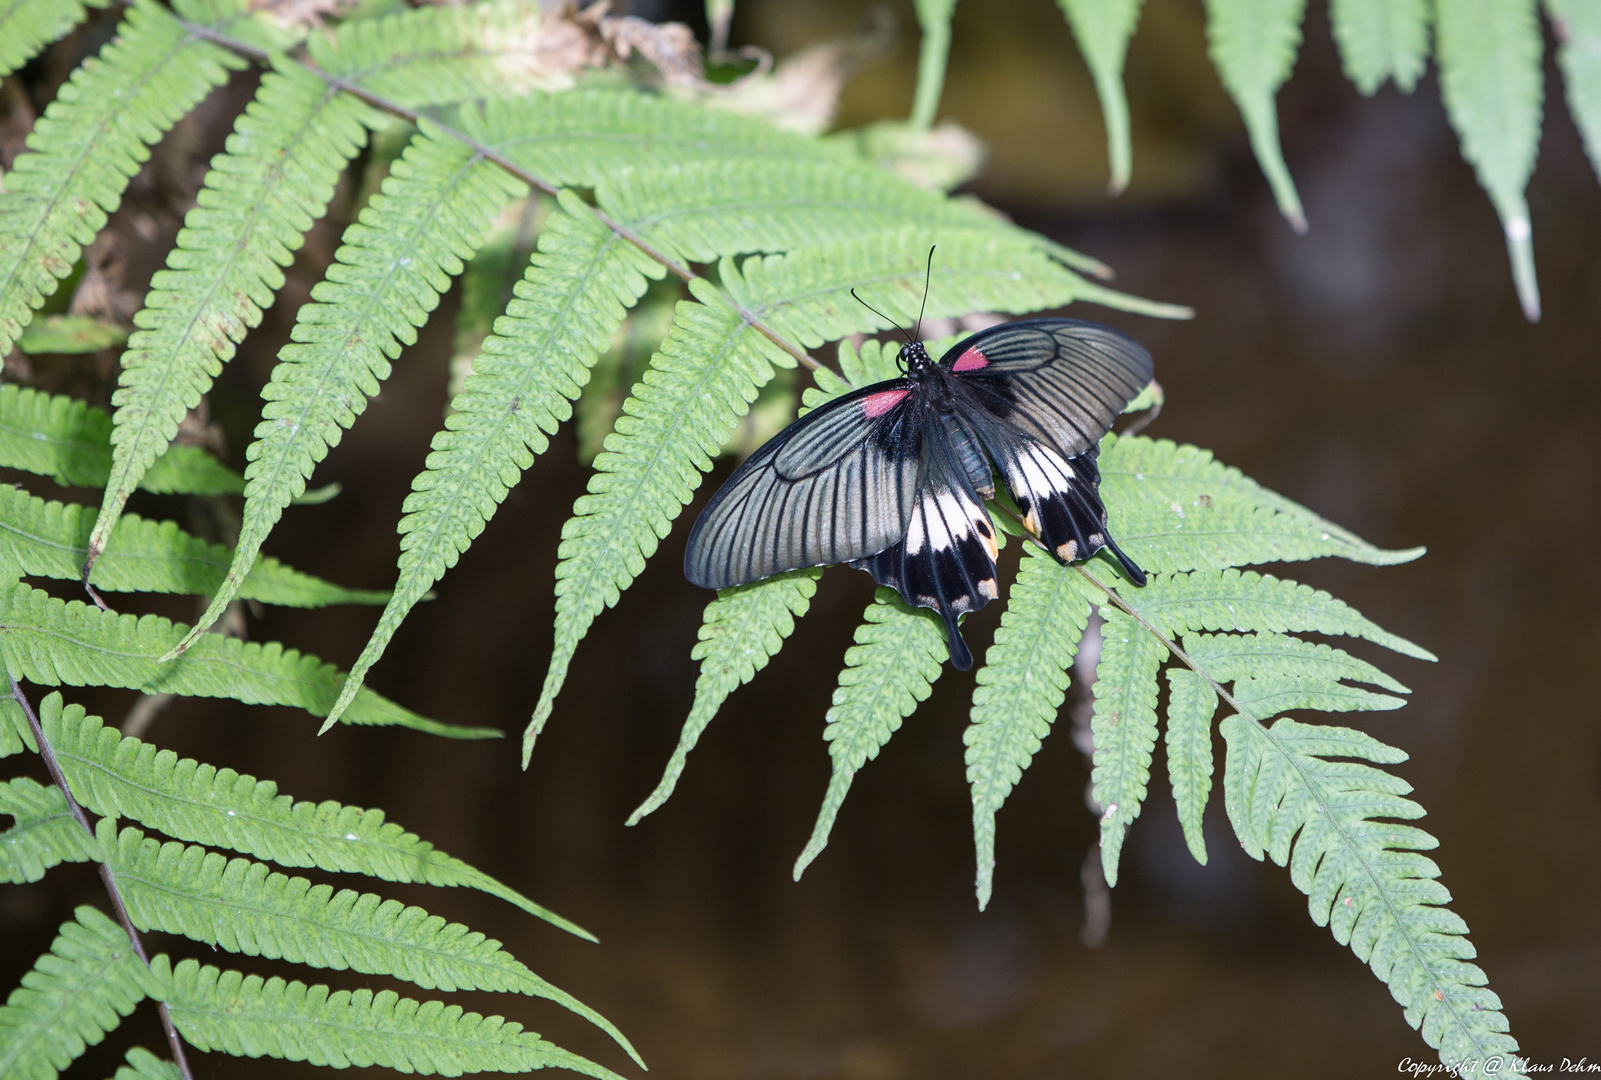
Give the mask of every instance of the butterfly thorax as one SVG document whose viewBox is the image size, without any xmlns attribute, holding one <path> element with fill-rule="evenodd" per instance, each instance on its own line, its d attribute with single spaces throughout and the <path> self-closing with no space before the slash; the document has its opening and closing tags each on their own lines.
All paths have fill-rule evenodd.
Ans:
<svg viewBox="0 0 1601 1080">
<path fill-rule="evenodd" d="M 918 341 L 909 341 L 900 348 L 898 358 L 899 365 L 909 376 L 916 377 L 926 374 L 930 369 L 937 368 L 937 363 L 931 358 L 923 344 Z"/>
</svg>

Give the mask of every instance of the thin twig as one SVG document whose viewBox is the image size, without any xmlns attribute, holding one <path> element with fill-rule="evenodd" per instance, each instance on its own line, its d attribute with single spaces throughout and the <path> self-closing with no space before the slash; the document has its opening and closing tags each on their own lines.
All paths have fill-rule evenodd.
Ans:
<svg viewBox="0 0 1601 1080">
<path fill-rule="evenodd" d="M 95 833 L 86 814 L 71 792 L 68 782 L 38 717 L 15 677 L 10 675 L 11 696 L 22 710 L 31 728 L 40 753 L 55 784 L 63 795 L 71 814 L 93 839 Z M 136 956 L 148 967 L 149 959 L 139 934 L 128 915 L 114 874 L 108 862 L 102 861 L 99 865 L 101 875 L 116 915 L 130 939 Z M 175 1062 L 184 1080 L 193 1080 L 181 1039 L 164 1002 L 158 1002 L 158 1012 Z"/>
</svg>

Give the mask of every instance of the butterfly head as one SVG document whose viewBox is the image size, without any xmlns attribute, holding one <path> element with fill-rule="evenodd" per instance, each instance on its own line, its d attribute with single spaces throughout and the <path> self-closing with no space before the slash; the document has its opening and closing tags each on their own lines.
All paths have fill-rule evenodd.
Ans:
<svg viewBox="0 0 1601 1080">
<path fill-rule="evenodd" d="M 922 343 L 916 340 L 910 340 L 900 347 L 898 358 L 898 364 L 903 373 L 910 375 L 918 375 L 933 367 L 935 363 Z"/>
</svg>

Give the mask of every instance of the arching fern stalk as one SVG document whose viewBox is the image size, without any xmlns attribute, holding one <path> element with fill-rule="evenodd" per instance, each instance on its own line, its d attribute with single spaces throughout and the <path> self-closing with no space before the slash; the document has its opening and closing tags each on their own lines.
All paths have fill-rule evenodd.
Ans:
<svg viewBox="0 0 1601 1080">
<path fill-rule="evenodd" d="M 1405 821 L 1423 816 L 1404 781 L 1373 766 L 1403 762 L 1406 755 L 1350 728 L 1307 724 L 1282 715 L 1293 710 L 1342 711 L 1398 708 L 1407 689 L 1380 669 L 1332 645 L 1297 636 L 1358 637 L 1420 660 L 1433 657 L 1321 591 L 1241 567 L 1332 556 L 1381 566 L 1413 559 L 1422 551 L 1383 551 L 1211 459 L 1205 451 L 1144 438 L 1108 436 L 1101 448 L 1102 491 L 1124 549 L 1151 574 L 1144 588 L 1126 587 L 1117 562 L 1105 556 L 1068 568 L 1029 546 L 977 681 L 965 743 L 978 860 L 976 888 L 981 908 L 993 891 L 996 817 L 1063 706 L 1074 655 L 1092 612 L 1104 619 L 1101 654 L 1093 685 L 1094 798 L 1101 807 L 1101 857 L 1107 880 L 1115 885 L 1122 842 L 1144 803 L 1161 719 L 1157 710 L 1163 673 L 1169 688 L 1165 735 L 1170 780 L 1187 844 L 1198 862 L 1207 861 L 1200 821 L 1214 781 L 1211 728 L 1220 703 L 1225 704 L 1223 798 L 1231 821 L 1247 853 L 1289 866 L 1294 884 L 1308 895 L 1311 917 L 1372 967 L 1446 1063 L 1485 1062 L 1518 1049 L 1459 919 L 1449 909 L 1437 866 L 1419 853 L 1437 842 Z M 834 768 L 813 834 L 795 865 L 796 877 L 821 853 L 853 780 L 929 693 L 946 660 L 944 632 L 928 612 L 908 608 L 892 590 L 880 589 L 848 653 L 824 730 Z M 694 704 L 663 780 L 629 820 L 633 824 L 667 800 L 684 769 L 689 752 L 727 695 L 765 666 L 806 611 L 820 571 L 809 569 L 723 591 L 708 606 L 695 656 L 702 663 Z M 868 342 L 859 354 L 842 344 L 840 370 L 857 385 L 894 376 L 894 348 Z M 845 381 L 822 371 L 806 402 L 814 406 L 849 388 Z"/>
</svg>

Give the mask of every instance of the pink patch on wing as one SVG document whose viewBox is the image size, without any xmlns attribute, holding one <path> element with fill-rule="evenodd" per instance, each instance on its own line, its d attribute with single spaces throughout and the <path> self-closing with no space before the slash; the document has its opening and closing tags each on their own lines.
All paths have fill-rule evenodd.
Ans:
<svg viewBox="0 0 1601 1080">
<path fill-rule="evenodd" d="M 860 406 L 865 417 L 870 419 L 879 417 L 895 406 L 909 394 L 911 390 L 902 389 L 884 391 L 868 395 L 861 400 Z"/>
<path fill-rule="evenodd" d="M 956 372 L 965 372 L 980 369 L 986 366 L 989 362 L 982 352 L 975 348 L 967 348 L 954 363 L 952 370 Z"/>
</svg>

